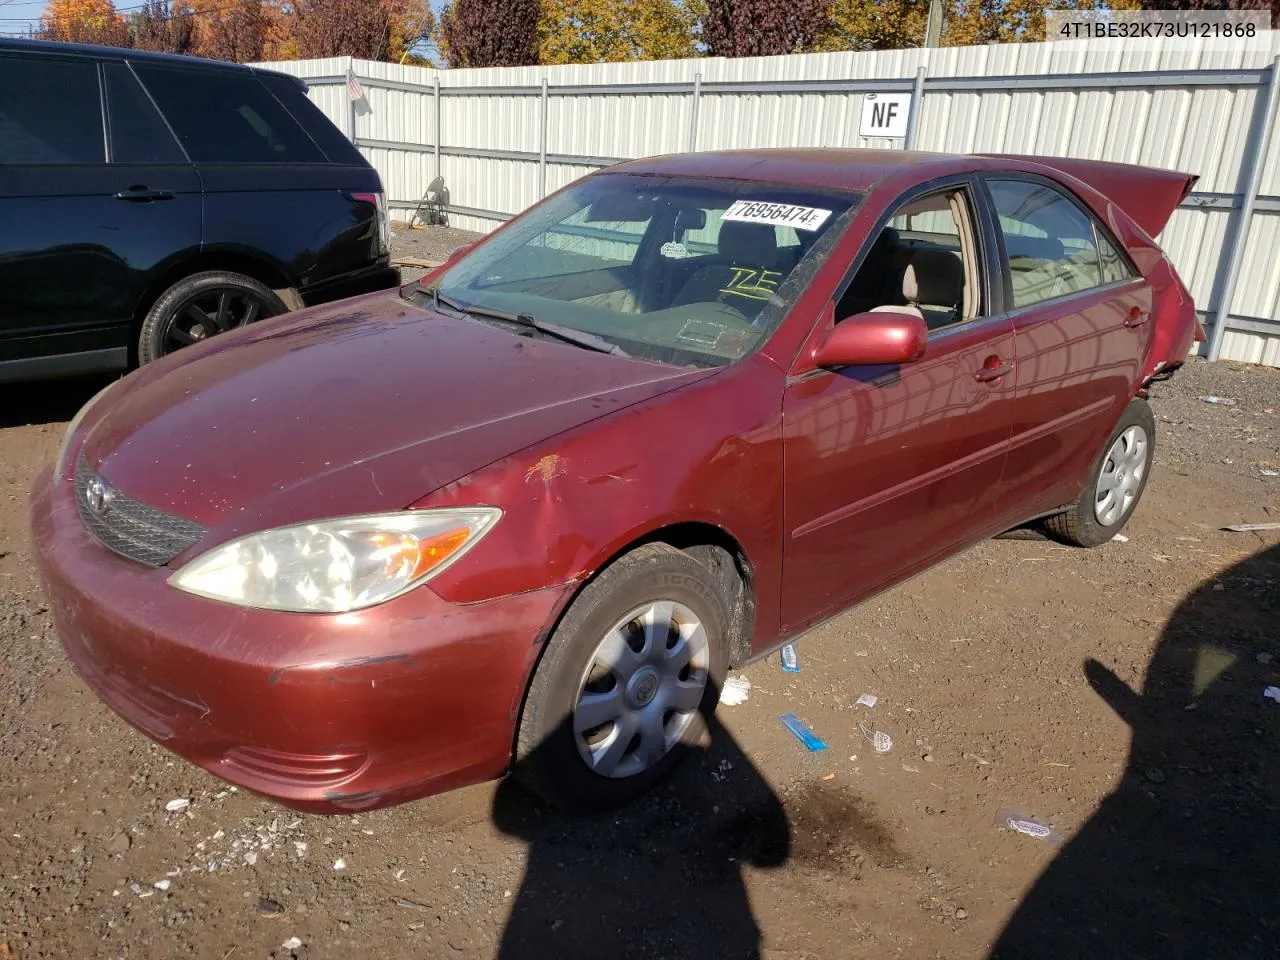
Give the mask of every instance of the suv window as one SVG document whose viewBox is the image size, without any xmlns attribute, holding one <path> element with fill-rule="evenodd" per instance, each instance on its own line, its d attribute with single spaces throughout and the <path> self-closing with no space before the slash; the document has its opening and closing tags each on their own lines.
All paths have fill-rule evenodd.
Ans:
<svg viewBox="0 0 1280 960">
<path fill-rule="evenodd" d="M 88 60 L 0 56 L 0 165 L 34 164 L 45 165 L 105 163 L 101 102 L 96 62 Z"/>
<path fill-rule="evenodd" d="M 305 163 L 326 162 L 323 153 L 273 95 L 252 74 L 160 66 L 135 62 L 134 69 L 180 138 L 188 155 L 196 163 Z"/>
<path fill-rule="evenodd" d="M 294 77 L 275 74 L 260 75 L 259 79 L 302 126 L 331 162 L 364 166 L 366 162 L 359 151 L 322 111 L 307 96 L 305 90 Z"/>
<path fill-rule="evenodd" d="M 1005 243 L 1015 309 L 1100 286 L 1104 282 L 1093 220 L 1059 190 L 1038 182 L 993 180 L 988 183 Z"/>
<path fill-rule="evenodd" d="M 127 67 L 121 63 L 107 63 L 103 65 L 107 100 L 108 124 L 112 163 L 141 164 L 183 163 L 185 159 L 177 143 L 158 111 Z"/>
</svg>

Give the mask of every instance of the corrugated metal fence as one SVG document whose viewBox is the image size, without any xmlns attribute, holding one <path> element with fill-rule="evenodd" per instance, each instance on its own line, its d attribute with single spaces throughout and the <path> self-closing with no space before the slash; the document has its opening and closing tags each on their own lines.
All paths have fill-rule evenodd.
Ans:
<svg viewBox="0 0 1280 960">
<path fill-rule="evenodd" d="M 1141 47 L 1127 41 L 1083 41 L 739 59 L 718 59 L 475 70 L 435 70 L 340 58 L 268 64 L 307 79 L 314 101 L 347 133 L 378 169 L 397 217 L 413 217 L 436 177 L 447 187 L 451 225 L 485 231 L 583 174 L 623 159 L 678 151 L 767 146 L 902 147 L 904 142 L 861 138 L 857 125 L 866 93 L 916 90 L 920 110 L 911 123 L 914 149 L 954 152 L 1003 152 L 1086 157 L 1172 168 L 1199 174 L 1201 180 L 1160 237 L 1194 295 L 1222 357 L 1280 367 L 1280 131 L 1273 135 L 1280 37 L 1272 35 L 1270 51 L 1207 52 Z M 350 67 L 366 90 L 365 101 L 350 102 L 344 82 Z"/>
</svg>

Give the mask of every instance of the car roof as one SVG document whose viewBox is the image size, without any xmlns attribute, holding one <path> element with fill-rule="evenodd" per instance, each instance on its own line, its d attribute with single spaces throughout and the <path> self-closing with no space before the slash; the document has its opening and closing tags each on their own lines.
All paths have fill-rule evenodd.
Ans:
<svg viewBox="0 0 1280 960">
<path fill-rule="evenodd" d="M 915 151 L 841 148 L 771 148 L 682 153 L 635 160 L 606 168 L 611 172 L 748 180 L 866 192 L 886 177 L 912 167 L 925 179 L 946 174 L 992 167 L 991 161 L 976 156 Z"/>
<path fill-rule="evenodd" d="M 126 59 L 134 61 L 198 66 L 203 68 L 270 75 L 291 76 L 280 72 L 229 62 L 182 54 L 166 53 L 97 45 L 13 38 L 0 39 L 0 55 L 9 52 L 15 53 L 84 56 L 102 59 Z"/>
</svg>

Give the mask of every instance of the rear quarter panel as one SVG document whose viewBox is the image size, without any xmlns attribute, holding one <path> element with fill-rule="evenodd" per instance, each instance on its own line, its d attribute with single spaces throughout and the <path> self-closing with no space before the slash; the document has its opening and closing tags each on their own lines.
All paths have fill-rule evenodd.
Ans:
<svg viewBox="0 0 1280 960">
<path fill-rule="evenodd" d="M 346 191 L 381 191 L 378 175 L 372 168 L 350 165 L 311 164 L 203 165 L 199 169 L 204 182 L 204 252 L 222 251 L 269 257 L 282 266 L 291 282 L 305 298 L 308 289 L 318 283 L 373 265 L 377 260 L 377 225 L 371 205 L 357 203 L 344 196 Z"/>
</svg>

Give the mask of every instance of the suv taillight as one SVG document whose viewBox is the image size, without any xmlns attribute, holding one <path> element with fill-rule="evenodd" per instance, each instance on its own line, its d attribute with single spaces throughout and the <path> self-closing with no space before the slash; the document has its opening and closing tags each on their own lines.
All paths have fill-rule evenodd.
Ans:
<svg viewBox="0 0 1280 960">
<path fill-rule="evenodd" d="M 377 255 L 381 256 L 389 253 L 389 220 L 387 206 L 382 192 L 350 192 L 346 195 L 354 201 L 368 203 L 374 205 L 377 224 Z"/>
</svg>

